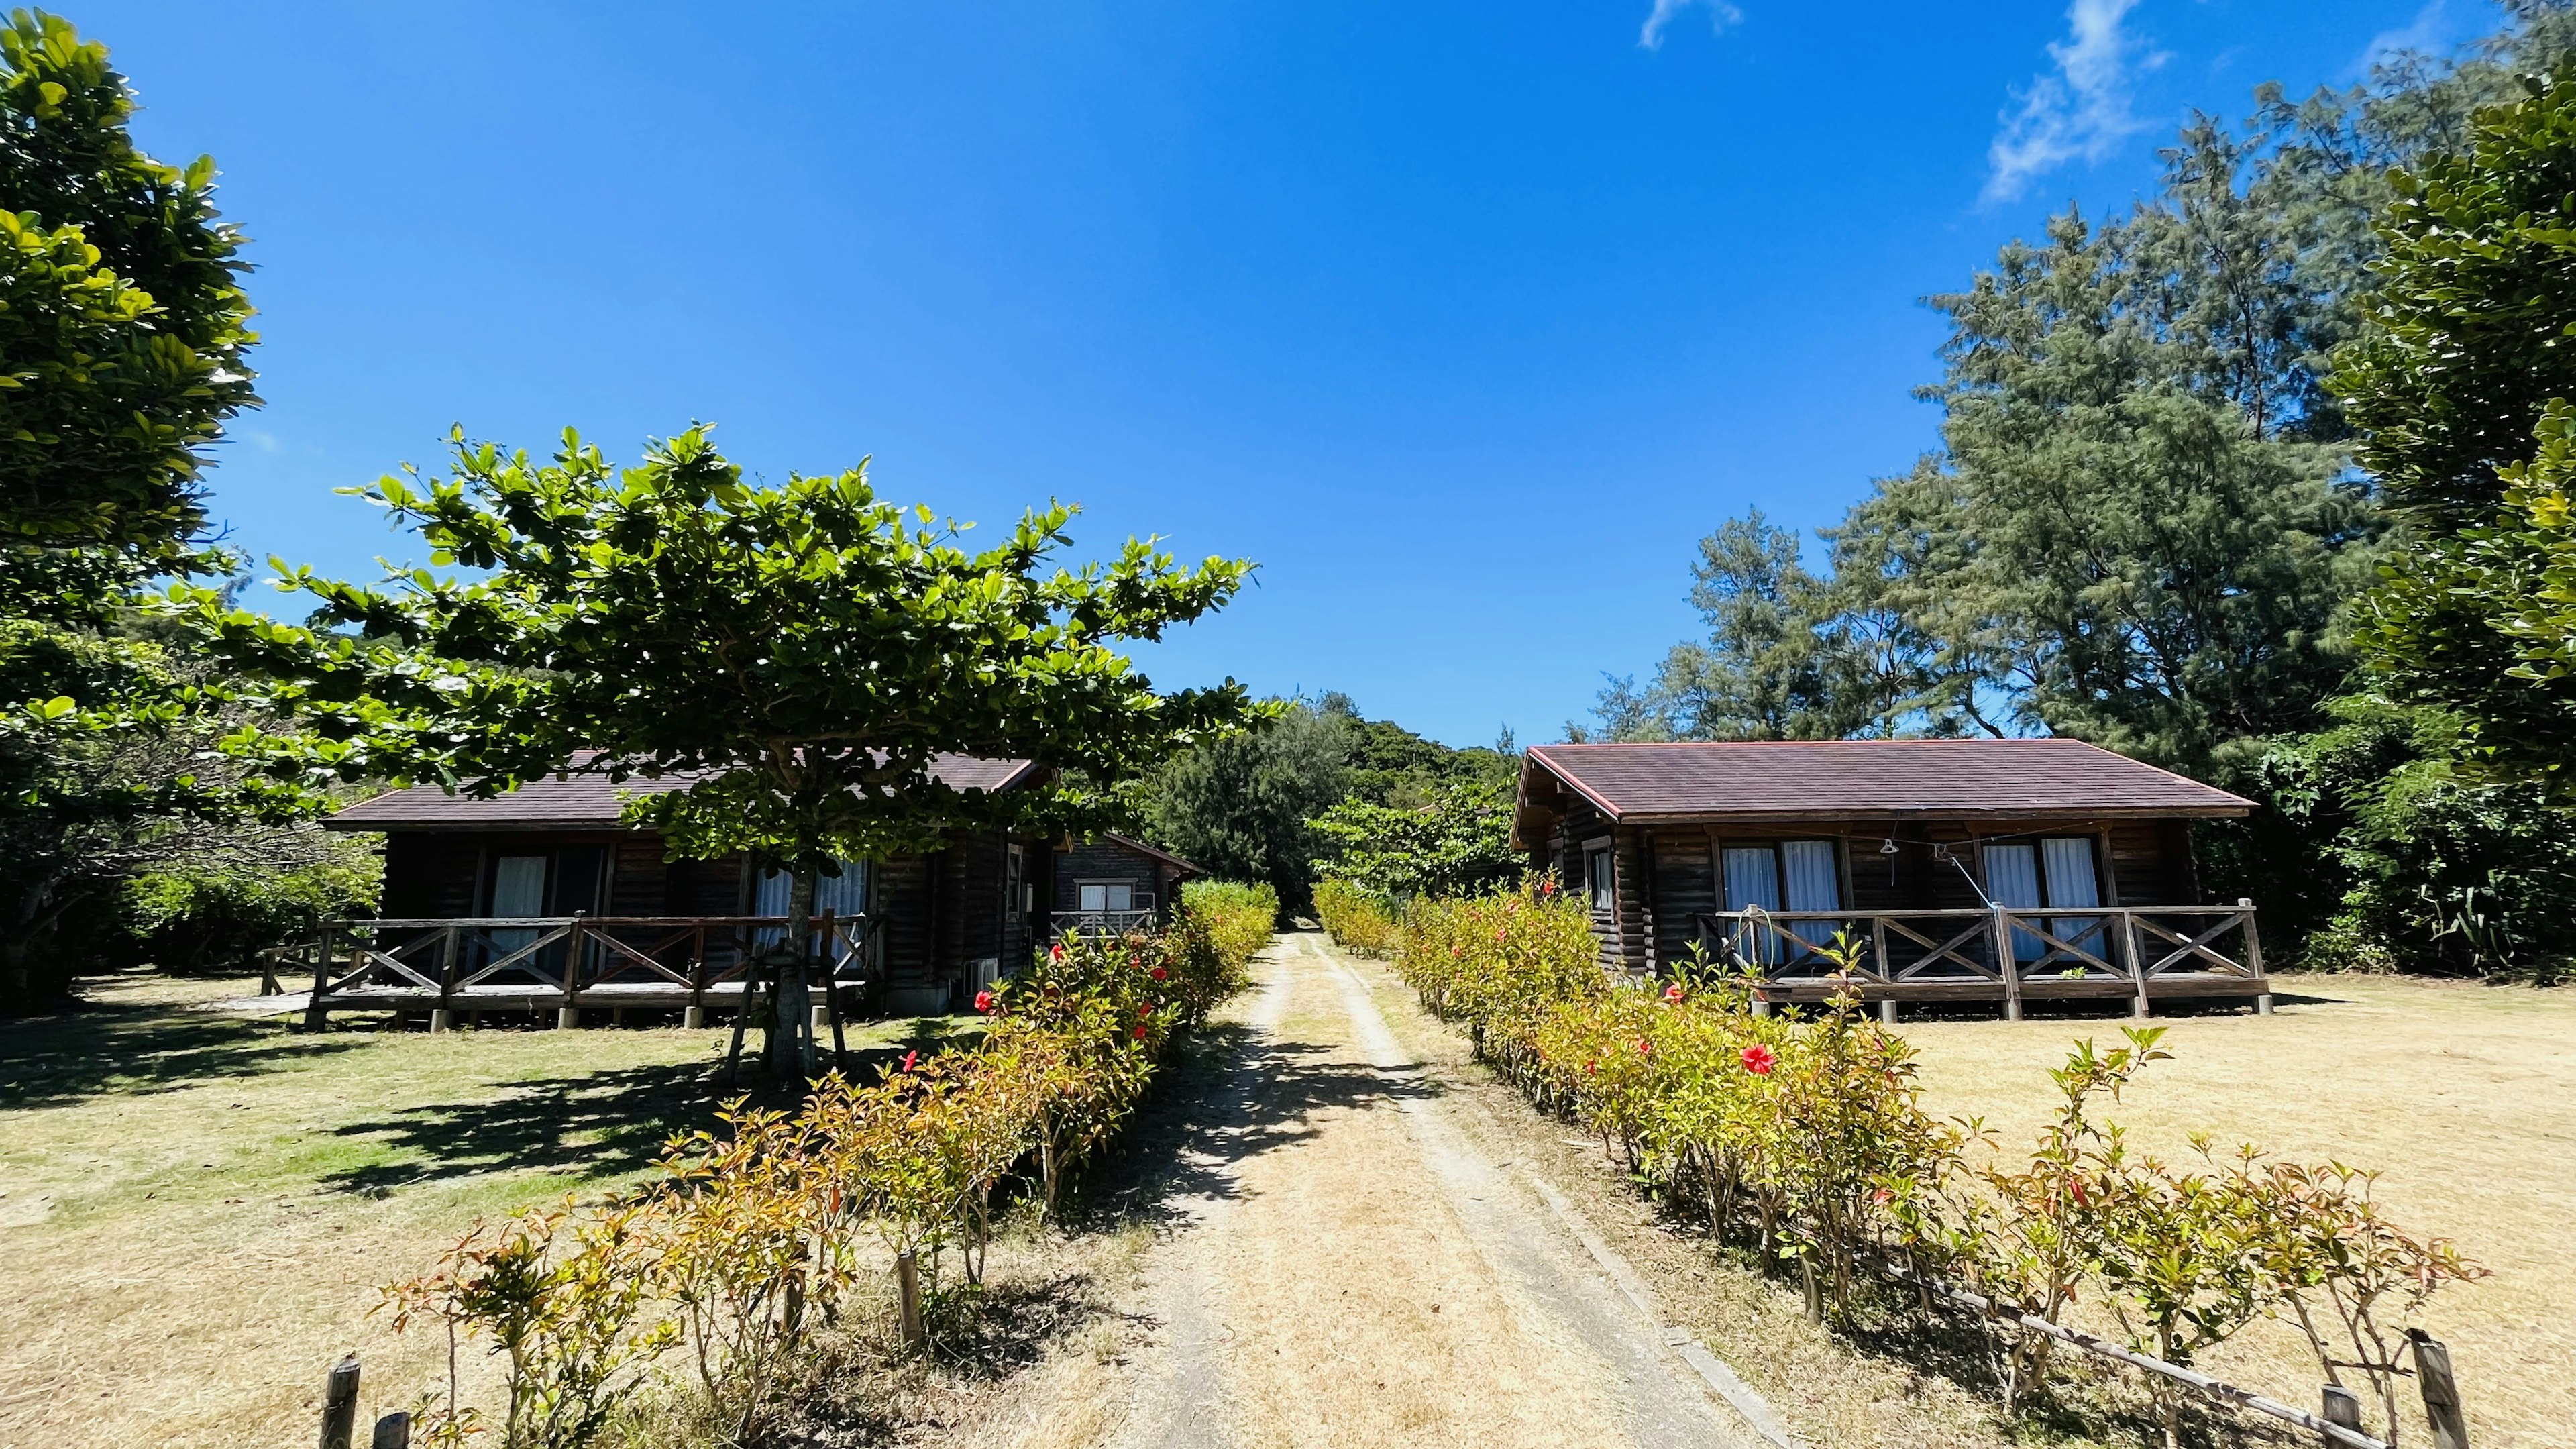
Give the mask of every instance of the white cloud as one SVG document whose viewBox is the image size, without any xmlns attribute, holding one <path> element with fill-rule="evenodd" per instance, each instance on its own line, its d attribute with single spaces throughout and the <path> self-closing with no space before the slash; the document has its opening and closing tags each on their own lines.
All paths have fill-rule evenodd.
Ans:
<svg viewBox="0 0 2576 1449">
<path fill-rule="evenodd" d="M 2036 77 L 1989 147 L 1990 176 L 1984 193 L 1987 201 L 2017 198 L 2032 179 L 2072 160 L 2102 160 L 2125 138 L 2143 128 L 2129 108 L 2129 84 L 2134 71 L 2161 63 L 2163 56 L 2139 53 L 2138 39 L 2124 32 L 2121 24 L 2138 0 L 2074 0 L 2068 10 L 2069 36 L 2048 47 L 2055 69 Z"/>
<path fill-rule="evenodd" d="M 1654 0 L 1653 10 L 1640 29 L 1639 46 L 1651 50 L 1660 48 L 1665 30 L 1686 12 L 1696 6 L 1710 11 L 1712 33 L 1720 33 L 1743 19 L 1742 11 L 1726 0 Z"/>
<path fill-rule="evenodd" d="M 2445 0 L 2429 0 L 2407 26 L 2381 32 L 2370 41 L 2353 73 L 2365 76 L 2373 66 L 2410 52 L 2436 56 L 2447 54 L 2456 44 Z"/>
</svg>

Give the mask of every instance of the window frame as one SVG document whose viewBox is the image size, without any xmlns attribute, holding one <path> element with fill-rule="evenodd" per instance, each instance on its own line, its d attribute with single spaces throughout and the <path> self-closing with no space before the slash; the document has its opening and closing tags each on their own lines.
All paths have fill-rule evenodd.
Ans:
<svg viewBox="0 0 2576 1449">
<path fill-rule="evenodd" d="M 1617 875 L 1614 842 L 1609 836 L 1583 845 L 1587 909 L 1595 916 L 1613 916 L 1617 910 Z"/>
</svg>

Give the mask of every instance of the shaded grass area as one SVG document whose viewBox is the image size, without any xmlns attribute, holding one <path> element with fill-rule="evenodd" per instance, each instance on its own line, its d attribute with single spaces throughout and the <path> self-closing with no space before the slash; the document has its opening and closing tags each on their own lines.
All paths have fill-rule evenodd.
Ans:
<svg viewBox="0 0 2576 1449">
<path fill-rule="evenodd" d="M 369 1412 L 404 1406 L 430 1377 L 432 1344 L 394 1339 L 374 1310 L 382 1284 L 420 1271 L 477 1216 L 616 1187 L 647 1173 L 670 1134 L 717 1124 L 724 1029 L 488 1029 L 437 1037 L 344 1021 L 315 1036 L 290 1032 L 287 1020 L 208 1010 L 208 1002 L 250 994 L 254 981 L 177 981 L 138 975 L 94 983 L 82 1008 L 0 1025 L 0 1217 L 11 1251 L 0 1255 L 0 1300 L 12 1304 L 12 1330 L 0 1355 L 0 1443 L 218 1445 L 303 1438 L 328 1363 L 354 1347 L 366 1362 Z M 925 1019 L 854 1028 L 852 1062 L 863 1075 L 915 1045 L 936 1046 L 969 1034 L 958 1020 Z"/>
<path fill-rule="evenodd" d="M 2135 1148 L 2179 1158 L 2193 1130 L 2261 1144 L 2283 1155 L 2384 1167 L 2380 1201 L 2404 1225 L 2451 1236 L 2497 1275 L 2437 1299 L 2425 1321 L 2452 1348 L 2477 1445 L 2576 1446 L 2576 1265 L 2576 993 L 2391 978 L 2290 977 L 2273 1018 L 2207 1010 L 2164 1021 L 2176 1060 L 2154 1064 L 2107 1117 L 2129 1126 Z M 2160 1443 L 2147 1399 L 2126 1376 L 2073 1377 L 2011 1424 L 1999 1419 L 1978 1331 L 1962 1319 L 1888 1313 L 1851 1332 L 1806 1324 L 1793 1279 L 1763 1277 L 1740 1249 L 1713 1247 L 1695 1216 L 1660 1212 L 1580 1128 L 1539 1114 L 1470 1060 L 1465 1037 L 1420 1013 L 1409 990 L 1378 964 L 1356 962 L 1397 1032 L 1450 1080 L 1501 1156 L 1514 1156 L 1556 1180 L 1648 1279 L 1670 1319 L 1694 1329 L 1818 1444 L 1976 1445 Z M 2115 1044 L 2124 1021 L 2098 1016 L 2005 1023 L 1990 1018 L 1907 1022 L 1902 1029 L 1920 1051 L 1927 1106 L 1939 1114 L 1978 1114 L 2021 1150 L 2055 1101 L 2047 1072 L 2079 1037 Z M 2243 1385 L 2313 1407 L 2322 1377 L 2308 1348 L 2287 1325 L 2262 1321 L 2202 1359 L 2200 1366 Z M 2200 1444 L 2310 1442 L 2264 1420 L 2215 1412 L 2195 1415 Z M 2428 1443 L 2419 1413 L 2404 1426 L 2407 1443 Z"/>
</svg>

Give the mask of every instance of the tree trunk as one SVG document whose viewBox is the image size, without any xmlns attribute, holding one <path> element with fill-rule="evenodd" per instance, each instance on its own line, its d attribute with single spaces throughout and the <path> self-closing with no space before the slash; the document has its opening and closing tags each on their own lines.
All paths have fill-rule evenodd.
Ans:
<svg viewBox="0 0 2576 1449">
<path fill-rule="evenodd" d="M 787 911 L 784 958 L 779 966 L 765 1056 L 771 1074 L 783 1079 L 793 1074 L 805 1080 L 817 1076 L 816 1045 L 812 1029 L 809 984 L 809 960 L 813 948 L 812 919 L 818 872 L 810 857 L 801 857 L 793 867 Z"/>
</svg>

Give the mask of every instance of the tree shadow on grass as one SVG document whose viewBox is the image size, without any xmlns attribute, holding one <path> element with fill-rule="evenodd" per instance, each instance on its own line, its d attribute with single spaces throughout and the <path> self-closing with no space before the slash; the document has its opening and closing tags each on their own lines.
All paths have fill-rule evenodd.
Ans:
<svg viewBox="0 0 2576 1449">
<path fill-rule="evenodd" d="M 217 1080 L 249 1078 L 360 1048 L 364 1043 L 343 1037 L 294 1034 L 285 1023 L 210 1012 L 179 1004 L 83 1003 L 63 1010 L 0 1022 L 0 1111 L 71 1106 L 98 1096 L 166 1093 Z"/>
<path fill-rule="evenodd" d="M 326 1189 L 381 1197 L 400 1187 L 478 1175 L 538 1170 L 566 1179 L 567 1188 L 614 1178 L 646 1168 L 676 1133 L 721 1127 L 717 1115 L 727 1101 L 746 1095 L 754 1106 L 793 1106 L 794 1093 L 769 1087 L 747 1072 L 743 1092 L 721 1091 L 721 1074 L 702 1061 L 605 1069 L 587 1074 L 497 1084 L 473 1099 L 411 1106 L 372 1120 L 348 1123 L 333 1130 L 341 1138 L 372 1141 L 387 1150 L 390 1158 L 328 1174 L 321 1181 Z"/>
</svg>

